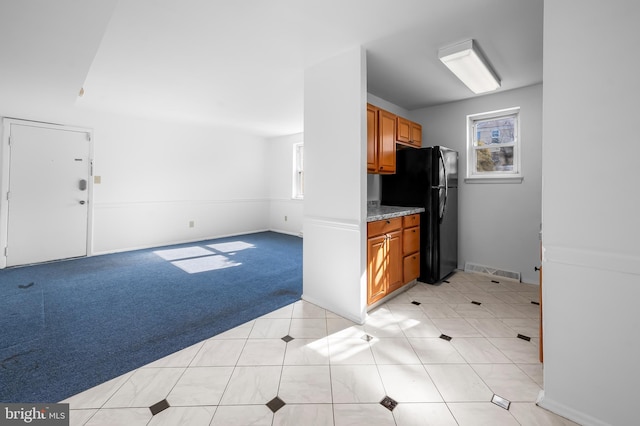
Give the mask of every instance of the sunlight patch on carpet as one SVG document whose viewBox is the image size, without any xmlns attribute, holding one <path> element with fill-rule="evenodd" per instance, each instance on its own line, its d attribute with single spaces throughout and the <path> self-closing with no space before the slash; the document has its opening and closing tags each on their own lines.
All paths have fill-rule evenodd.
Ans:
<svg viewBox="0 0 640 426">
<path fill-rule="evenodd" d="M 255 248 L 256 246 L 252 244 L 241 241 L 233 241 L 229 242 L 220 243 L 212 244 L 206 246 L 218 251 L 226 253 L 235 252 L 243 250 L 250 248 Z"/>
<path fill-rule="evenodd" d="M 154 251 L 153 253 L 165 260 L 171 261 L 172 260 L 191 258 L 210 255 L 212 254 L 212 252 L 202 247 L 194 246 L 181 248 L 171 249 Z"/>
<path fill-rule="evenodd" d="M 175 266 L 190 274 L 192 274 L 239 266 L 243 263 L 233 261 L 226 256 L 218 255 L 208 256 L 170 262 Z"/>
</svg>

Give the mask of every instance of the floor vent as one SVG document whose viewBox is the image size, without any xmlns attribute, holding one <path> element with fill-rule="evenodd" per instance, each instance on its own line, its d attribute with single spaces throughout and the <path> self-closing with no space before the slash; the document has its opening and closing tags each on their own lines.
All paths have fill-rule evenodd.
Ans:
<svg viewBox="0 0 640 426">
<path fill-rule="evenodd" d="M 511 271 L 502 270 L 472 263 L 466 262 L 464 270 L 466 272 L 470 272 L 483 274 L 488 275 L 494 277 L 498 277 L 520 282 L 521 278 L 520 273 Z"/>
</svg>

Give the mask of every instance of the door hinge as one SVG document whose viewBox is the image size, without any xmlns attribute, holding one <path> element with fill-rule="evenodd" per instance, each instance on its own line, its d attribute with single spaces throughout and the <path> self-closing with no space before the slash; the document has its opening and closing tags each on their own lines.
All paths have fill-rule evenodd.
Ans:
<svg viewBox="0 0 640 426">
<path fill-rule="evenodd" d="M 11 145 L 11 136 L 9 136 L 8 139 L 8 145 Z"/>
<path fill-rule="evenodd" d="M 4 256 L 7 257 L 8 255 L 8 246 L 5 246 L 4 252 Z"/>
<path fill-rule="evenodd" d="M 86 134 L 87 141 L 91 141 L 91 135 L 88 131 Z"/>
<path fill-rule="evenodd" d="M 9 200 L 10 198 L 10 192 L 8 191 L 6 195 L 6 199 Z"/>
</svg>

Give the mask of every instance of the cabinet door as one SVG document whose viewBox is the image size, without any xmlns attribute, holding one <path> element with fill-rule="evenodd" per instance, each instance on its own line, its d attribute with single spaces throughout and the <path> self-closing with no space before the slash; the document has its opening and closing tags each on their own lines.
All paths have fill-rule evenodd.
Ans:
<svg viewBox="0 0 640 426">
<path fill-rule="evenodd" d="M 403 231 L 403 254 L 406 255 L 420 250 L 420 227 L 413 227 L 411 228 L 405 228 Z"/>
<path fill-rule="evenodd" d="M 396 167 L 395 142 L 396 115 L 384 110 L 379 110 L 378 115 L 378 173 L 395 173 Z"/>
<path fill-rule="evenodd" d="M 386 295 L 388 278 L 387 273 L 387 239 L 386 234 L 368 239 L 368 274 L 367 297 L 367 303 L 372 304 Z"/>
<path fill-rule="evenodd" d="M 411 122 L 403 117 L 397 117 L 396 128 L 396 141 L 403 143 L 411 143 Z"/>
<path fill-rule="evenodd" d="M 411 122 L 411 144 L 419 148 L 422 146 L 422 127 L 419 123 Z"/>
<path fill-rule="evenodd" d="M 396 231 L 387 234 L 387 257 L 388 281 L 387 294 L 388 294 L 399 288 L 404 284 L 403 277 L 403 266 L 402 243 L 402 231 Z"/>
<path fill-rule="evenodd" d="M 420 273 L 420 254 L 421 253 L 417 252 L 410 255 L 404 257 L 404 278 L 403 280 L 405 284 L 419 277 Z"/>
<path fill-rule="evenodd" d="M 376 172 L 377 168 L 377 157 L 378 123 L 378 108 L 371 105 L 367 105 L 367 172 Z"/>
</svg>

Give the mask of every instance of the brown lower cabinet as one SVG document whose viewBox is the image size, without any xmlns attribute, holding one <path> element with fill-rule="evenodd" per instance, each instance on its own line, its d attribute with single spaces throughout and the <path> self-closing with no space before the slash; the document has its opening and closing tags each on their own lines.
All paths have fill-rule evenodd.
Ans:
<svg viewBox="0 0 640 426">
<path fill-rule="evenodd" d="M 367 305 L 371 305 L 419 276 L 420 271 L 419 250 L 419 214 L 391 219 L 371 222 L 368 223 L 368 243 L 367 247 L 368 267 Z M 412 225 L 405 228 L 404 223 Z M 417 215 L 418 225 L 416 225 L 416 219 Z"/>
</svg>

